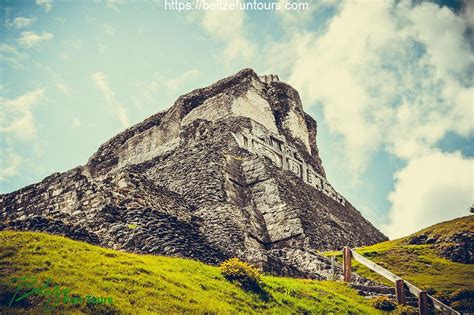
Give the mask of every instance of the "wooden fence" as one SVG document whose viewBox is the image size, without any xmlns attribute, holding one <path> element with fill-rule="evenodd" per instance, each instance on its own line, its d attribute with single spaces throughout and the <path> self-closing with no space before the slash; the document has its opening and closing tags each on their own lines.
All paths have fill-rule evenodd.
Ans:
<svg viewBox="0 0 474 315">
<path fill-rule="evenodd" d="M 405 288 L 414 295 L 418 297 L 419 309 L 419 315 L 426 315 L 430 314 L 429 309 L 429 300 L 435 308 L 445 314 L 454 315 L 460 315 L 460 313 L 456 311 L 412 284 L 387 270 L 368 259 L 364 257 L 348 247 L 344 247 L 343 252 L 343 274 L 345 282 L 351 282 L 351 259 L 353 258 L 357 261 L 395 284 L 395 290 L 397 302 L 399 304 L 406 304 Z"/>
</svg>

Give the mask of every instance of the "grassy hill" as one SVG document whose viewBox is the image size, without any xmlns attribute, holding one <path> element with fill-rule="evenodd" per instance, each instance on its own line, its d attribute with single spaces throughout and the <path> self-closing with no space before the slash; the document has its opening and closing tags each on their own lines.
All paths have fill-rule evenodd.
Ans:
<svg viewBox="0 0 474 315">
<path fill-rule="evenodd" d="M 472 233 L 474 233 L 474 215 L 440 223 L 409 236 L 395 240 L 380 243 L 372 246 L 357 248 L 356 251 L 394 273 L 420 287 L 440 292 L 445 291 L 454 291 L 461 288 L 466 288 L 474 291 L 474 264 L 459 263 L 443 258 L 442 253 L 447 250 L 452 251 L 459 249 L 465 249 L 468 244 L 455 244 L 456 240 L 462 239 L 462 236 L 471 235 L 471 247 L 472 245 Z M 393 285 L 369 269 L 353 261 L 353 270 L 360 275 L 389 285 Z M 326 256 L 336 255 L 338 260 L 342 262 L 342 252 L 324 252 Z M 464 241 L 469 242 L 469 238 Z"/>
<path fill-rule="evenodd" d="M 44 311 L 44 302 L 49 300 L 49 307 L 55 304 L 51 289 L 56 285 L 57 293 L 68 289 L 71 300 L 62 301 L 53 309 L 60 313 L 91 313 L 96 314 L 131 313 L 135 314 L 154 313 L 168 314 L 177 313 L 326 313 L 378 314 L 379 312 L 353 290 L 341 283 L 284 278 L 268 276 L 263 276 L 265 295 L 248 292 L 223 278 L 218 268 L 206 265 L 196 261 L 158 256 L 130 254 L 94 246 L 62 237 L 39 233 L 3 231 L 0 235 L 0 313 L 30 313 L 35 314 Z M 96 300 L 95 304 L 83 302 L 87 295 L 106 299 Z M 51 282 L 45 291 L 42 287 L 49 277 Z M 21 299 L 22 295 L 32 293 L 28 298 Z M 8 306 L 15 295 L 14 302 Z M 18 279 L 24 277 L 38 277 Z"/>
</svg>

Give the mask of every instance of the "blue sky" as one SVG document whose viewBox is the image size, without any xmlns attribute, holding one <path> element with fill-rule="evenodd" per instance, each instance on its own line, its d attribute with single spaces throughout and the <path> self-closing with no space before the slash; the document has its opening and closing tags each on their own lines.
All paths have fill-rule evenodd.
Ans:
<svg viewBox="0 0 474 315">
<path fill-rule="evenodd" d="M 81 2 L 46 0 L 0 2 L 0 133 L 0 193 L 10 192 L 37 181 L 54 172 L 60 172 L 85 163 L 101 144 L 124 128 L 172 105 L 178 96 L 249 67 L 261 74 L 274 73 L 300 91 L 304 107 L 318 122 L 318 138 L 321 155 L 330 181 L 371 221 L 391 237 L 402 236 L 439 221 L 467 214 L 473 199 L 473 115 L 472 110 L 474 57 L 468 35 L 474 27 L 473 3 L 458 1 L 437 2 L 385 1 L 309 1 L 309 11 L 170 11 L 164 9 L 163 1 L 93 1 Z M 283 6 L 288 0 L 278 0 Z"/>
</svg>

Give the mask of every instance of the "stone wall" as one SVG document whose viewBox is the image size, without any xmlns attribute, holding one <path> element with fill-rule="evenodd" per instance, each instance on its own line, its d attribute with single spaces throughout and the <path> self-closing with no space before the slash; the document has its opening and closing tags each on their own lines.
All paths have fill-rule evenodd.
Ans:
<svg viewBox="0 0 474 315">
<path fill-rule="evenodd" d="M 292 172 L 306 183 L 314 187 L 342 205 L 345 205 L 345 198 L 335 190 L 323 176 L 314 171 L 314 169 L 303 160 L 298 150 L 285 141 L 285 138 L 277 134 L 264 131 L 263 127 L 253 123 L 251 129 L 238 134 L 233 134 L 239 146 L 251 152 L 265 157 L 272 161 L 276 166 L 284 170 L 288 170 Z"/>
</svg>

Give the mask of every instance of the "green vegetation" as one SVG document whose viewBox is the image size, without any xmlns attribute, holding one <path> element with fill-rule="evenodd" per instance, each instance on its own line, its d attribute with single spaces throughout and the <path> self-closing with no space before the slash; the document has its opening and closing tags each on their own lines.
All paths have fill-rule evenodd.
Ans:
<svg viewBox="0 0 474 315">
<path fill-rule="evenodd" d="M 397 305 L 397 306 L 395 309 L 395 310 L 394 314 L 401 315 L 418 315 L 419 313 L 419 309 L 416 307 L 411 306 L 407 305 Z"/>
<path fill-rule="evenodd" d="M 395 240 L 381 243 L 372 246 L 357 248 L 356 251 L 376 263 L 417 286 L 425 289 L 438 292 L 443 291 L 452 292 L 461 288 L 474 289 L 474 265 L 453 262 L 443 258 L 441 258 L 435 246 L 440 246 L 437 244 L 409 245 L 408 240 L 412 237 L 423 234 L 442 239 L 448 239 L 456 233 L 460 233 L 474 231 L 474 216 L 468 216 L 437 224 L 421 231 L 410 236 Z M 375 280 L 388 285 L 393 284 L 364 266 L 353 260 L 352 264 L 354 272 L 366 278 Z M 325 252 L 324 255 L 328 256 L 335 255 L 339 261 L 342 261 L 342 252 Z"/>
<path fill-rule="evenodd" d="M 372 299 L 371 302 L 374 307 L 380 310 L 387 311 L 391 311 L 395 310 L 396 306 L 397 306 L 396 302 L 387 297 L 383 296 L 379 296 Z"/>
<path fill-rule="evenodd" d="M 247 263 L 242 261 L 237 258 L 231 258 L 221 263 L 219 267 L 223 276 L 228 280 L 239 284 L 243 288 L 247 290 L 256 291 L 261 291 L 262 284 L 261 275 L 260 271 L 256 268 Z"/>
<path fill-rule="evenodd" d="M 154 313 L 274 313 L 282 314 L 291 313 L 379 314 L 379 311 L 372 307 L 369 302 L 342 283 L 261 276 L 261 286 L 266 295 L 243 289 L 238 285 L 225 279 L 219 269 L 193 260 L 147 255 L 131 254 L 99 247 L 57 236 L 40 233 L 3 231 L 0 235 L 1 244 L 0 253 L 0 313 L 11 311 L 7 306 L 15 293 L 18 282 L 13 283 L 13 278 L 36 275 L 38 284 L 44 283 L 48 278 L 63 291 L 67 287 L 71 296 L 77 299 L 90 295 L 106 298 L 112 297 L 113 304 L 88 304 L 60 303 L 56 309 L 58 313 L 131 313 L 135 314 Z M 41 297 L 33 295 L 12 305 L 16 311 L 37 314 L 43 310 Z"/>
<path fill-rule="evenodd" d="M 461 217 L 450 221 L 442 222 L 422 230 L 414 234 L 415 235 L 427 234 L 432 237 L 441 238 L 449 238 L 452 236 L 461 232 L 474 232 L 474 215 L 468 215 L 470 216 Z"/>
</svg>

